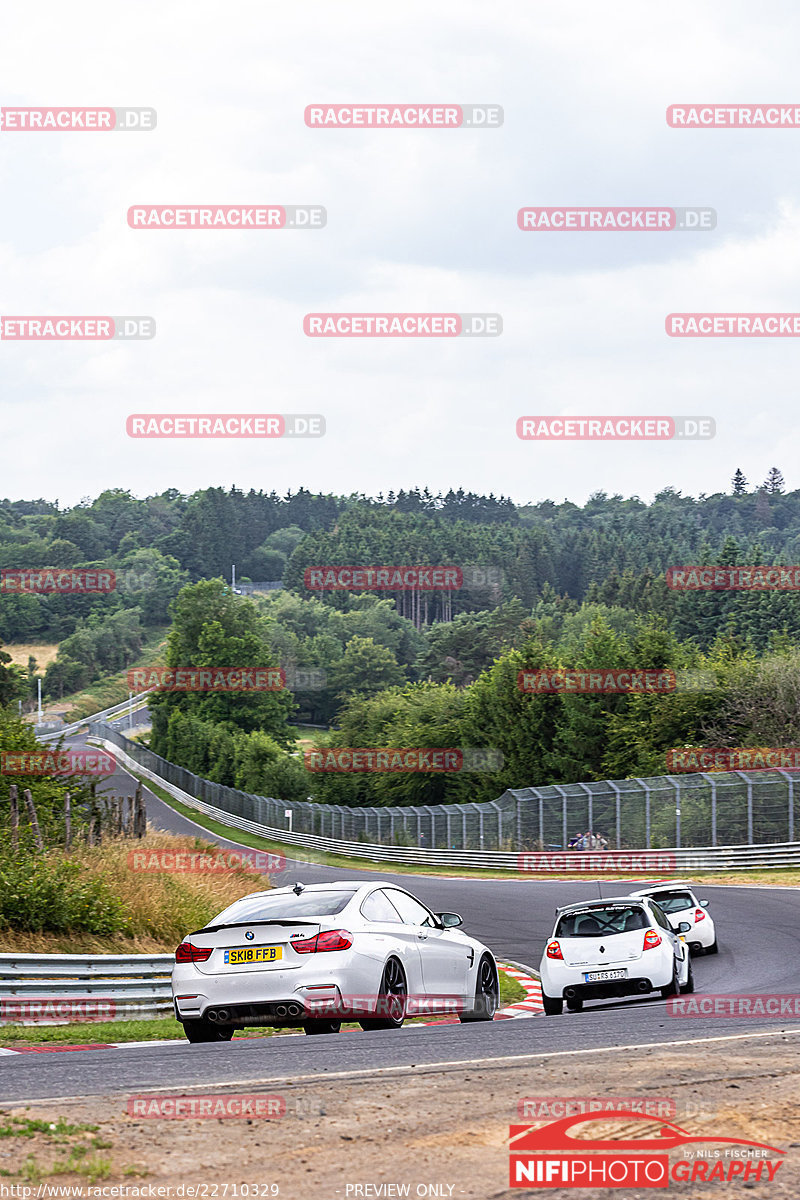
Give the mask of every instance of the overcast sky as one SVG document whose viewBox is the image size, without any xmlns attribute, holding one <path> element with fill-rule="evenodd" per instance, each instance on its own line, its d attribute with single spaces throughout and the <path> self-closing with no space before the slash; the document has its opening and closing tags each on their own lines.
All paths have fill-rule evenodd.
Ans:
<svg viewBox="0 0 800 1200">
<path fill-rule="evenodd" d="M 465 0 L 377 5 L 372 1 L 210 4 L 200 0 L 122 5 L 44 2 L 4 7 L 0 59 L 2 106 L 153 106 L 159 125 L 153 133 L 0 133 L 0 314 L 151 315 L 158 325 L 154 341 L 104 344 L 0 341 L 0 496 L 58 498 L 63 506 L 113 486 L 145 495 L 173 486 L 187 492 L 209 485 L 372 493 L 416 485 L 511 494 L 516 501 L 583 499 L 597 489 L 649 498 L 667 485 L 695 494 L 726 490 L 738 465 L 754 486 L 777 464 L 791 489 L 800 486 L 794 439 L 798 432 L 798 339 L 672 339 L 663 327 L 669 311 L 800 311 L 800 130 L 678 130 L 666 126 L 666 106 L 682 102 L 800 102 L 800 13 L 792 0 L 710 0 L 653 6 L 634 0 L 478 4 Z M 319 441 L 135 441 L 124 430 L 127 415 L 140 412 L 322 412 L 329 432 Z M 716 418 L 717 438 L 693 443 L 529 443 L 516 439 L 516 417 L 530 414 L 701 414 Z M 705 205 L 718 211 L 717 230 L 699 233 L 522 233 L 516 226 L 518 208 L 539 205 Z M 317 311 L 502 313 L 505 332 L 494 339 L 313 339 L 303 335 L 303 315 Z M 303 124 L 306 104 L 380 102 L 499 103 L 506 122 L 492 130 L 315 130 Z M 125 219 L 130 204 L 324 204 L 328 227 L 318 231 L 132 230 Z"/>
</svg>

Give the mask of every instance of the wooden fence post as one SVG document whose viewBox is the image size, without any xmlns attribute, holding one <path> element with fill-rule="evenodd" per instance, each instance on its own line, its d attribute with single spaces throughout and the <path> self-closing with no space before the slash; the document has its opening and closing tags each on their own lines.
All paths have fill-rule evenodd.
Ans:
<svg viewBox="0 0 800 1200">
<path fill-rule="evenodd" d="M 137 783 L 135 798 L 135 816 L 134 833 L 140 838 L 144 836 L 146 832 L 146 805 L 143 798 L 141 783 Z"/>
<path fill-rule="evenodd" d="M 16 784 L 11 784 L 9 790 L 10 814 L 11 837 L 12 851 L 16 854 L 18 850 L 18 824 L 19 820 L 18 799 L 18 790 Z"/>
<path fill-rule="evenodd" d="M 25 789 L 23 793 L 27 811 L 35 841 L 37 848 L 41 850 L 45 850 L 45 845 L 38 822 L 34 803 L 30 789 Z"/>
<path fill-rule="evenodd" d="M 64 803 L 65 827 L 65 852 L 69 852 L 71 849 L 72 836 L 71 821 L 71 795 L 66 791 Z"/>
</svg>

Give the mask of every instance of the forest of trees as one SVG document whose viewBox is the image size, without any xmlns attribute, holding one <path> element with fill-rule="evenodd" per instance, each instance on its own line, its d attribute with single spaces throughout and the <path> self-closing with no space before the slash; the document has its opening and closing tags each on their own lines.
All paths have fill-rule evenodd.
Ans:
<svg viewBox="0 0 800 1200">
<path fill-rule="evenodd" d="M 787 494 L 778 468 L 753 490 L 738 468 L 728 495 L 686 497 L 668 488 L 649 503 L 596 493 L 583 506 L 549 501 L 525 506 L 459 491 L 437 496 L 417 489 L 375 498 L 207 489 L 186 498 L 173 490 L 142 500 L 114 490 L 65 512 L 45 501 L 0 502 L 0 568 L 105 565 L 117 571 L 119 587 L 107 596 L 0 595 L 0 642 L 59 641 L 59 655 L 45 675 L 46 694 L 63 694 L 135 660 L 149 631 L 170 625 L 167 666 L 281 666 L 287 673 L 286 691 L 256 695 L 165 694 L 152 699 L 155 752 L 223 783 L 294 799 L 383 805 L 495 799 L 505 788 L 664 773 L 667 750 L 688 745 L 791 745 L 800 733 L 800 599 L 795 592 L 679 592 L 667 587 L 666 568 L 684 564 L 800 564 L 800 491 Z M 296 720 L 328 726 L 331 746 L 490 747 L 502 752 L 503 769 L 459 775 L 324 775 L 308 773 L 295 746 Z M 519 670 L 541 667 L 671 668 L 707 682 L 664 695 L 561 696 L 521 694 L 517 685 Z M 305 568 L 324 565 L 456 565 L 473 581 L 453 593 L 420 593 L 412 606 L 406 592 L 316 592 L 305 588 Z M 30 685 L 29 672 L 11 666 L 0 648 L 0 704 L 13 702 Z M 233 562 L 239 578 L 282 580 L 284 589 L 250 599 L 235 595 L 228 582 Z"/>
</svg>

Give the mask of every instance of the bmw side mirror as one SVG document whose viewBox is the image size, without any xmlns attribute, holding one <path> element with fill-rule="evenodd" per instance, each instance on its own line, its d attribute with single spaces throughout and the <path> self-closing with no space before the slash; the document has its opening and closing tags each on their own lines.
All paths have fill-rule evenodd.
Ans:
<svg viewBox="0 0 800 1200">
<path fill-rule="evenodd" d="M 436 914 L 438 920 L 444 928 L 451 928 L 459 926 L 463 924 L 462 918 L 459 914 L 446 912 Z"/>
<path fill-rule="evenodd" d="M 685 921 L 681 921 L 678 926 L 678 933 L 686 933 L 691 931 L 691 924 Z"/>
</svg>

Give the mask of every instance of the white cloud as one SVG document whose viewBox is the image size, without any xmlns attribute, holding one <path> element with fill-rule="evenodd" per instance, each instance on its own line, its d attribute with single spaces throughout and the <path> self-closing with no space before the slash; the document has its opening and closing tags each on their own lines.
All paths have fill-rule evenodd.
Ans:
<svg viewBox="0 0 800 1200">
<path fill-rule="evenodd" d="M 243 0 L 233 9 L 181 0 L 166 7 L 147 0 L 130 10 L 48 1 L 7 13 L 0 55 L 3 105 L 153 105 L 159 126 L 152 134 L 0 134 L 0 309 L 1 313 L 151 314 L 159 326 L 155 341 L 122 345 L 0 343 L 3 495 L 57 495 L 64 504 L 113 485 L 144 492 L 221 485 L 375 492 L 415 484 L 580 500 L 596 489 L 649 496 L 669 484 L 693 493 L 725 489 L 737 464 L 755 481 L 775 462 L 795 487 L 786 450 L 795 427 L 797 340 L 681 340 L 666 338 L 663 318 L 671 310 L 790 311 L 797 305 L 799 131 L 679 131 L 666 127 L 665 107 L 681 101 L 800 101 L 795 55 L 800 15 L 786 0 L 770 0 L 756 12 L 742 0 L 646 8 L 636 1 L 480 5 L 471 0 L 387 7 L 356 1 L 278 6 Z M 717 439 L 697 444 L 523 445 L 515 437 L 516 416 L 531 413 L 705 413 L 717 418 Z M 329 432 L 320 442 L 133 442 L 124 434 L 125 416 L 134 411 L 323 412 Z M 522 234 L 515 213 L 523 204 L 711 204 L 719 215 L 718 229 L 708 234 Z M 457 341 L 313 340 L 301 332 L 304 312 L 335 311 L 500 311 L 506 323 L 502 338 Z M 308 103 L 352 101 L 495 102 L 505 107 L 505 125 L 493 131 L 335 131 L 306 129 L 302 113 Z M 319 232 L 133 231 L 124 218 L 131 203 L 324 203 L 329 225 Z"/>
</svg>

